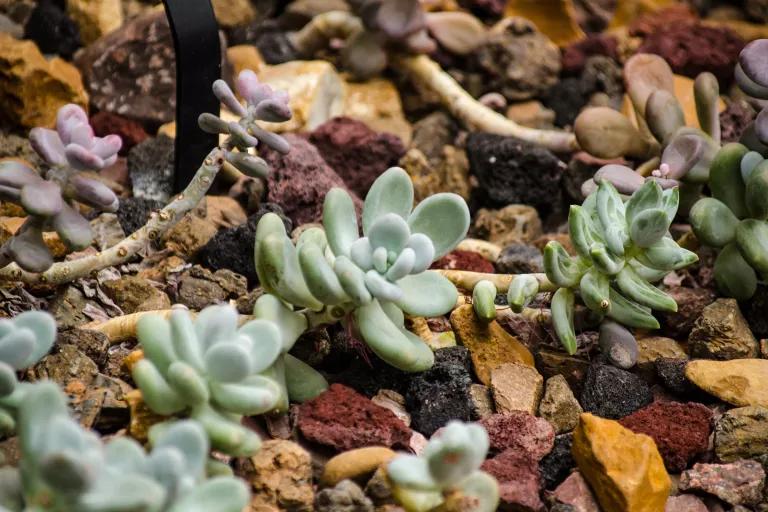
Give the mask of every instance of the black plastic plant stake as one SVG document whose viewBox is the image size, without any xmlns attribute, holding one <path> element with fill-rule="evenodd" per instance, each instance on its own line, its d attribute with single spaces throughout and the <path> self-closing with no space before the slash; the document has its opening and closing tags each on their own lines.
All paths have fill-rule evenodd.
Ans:
<svg viewBox="0 0 768 512">
<path fill-rule="evenodd" d="M 210 0 L 163 0 L 166 14 L 173 36 L 176 59 L 176 128 L 174 182 L 174 191 L 179 192 L 189 183 L 202 161 L 211 149 L 218 144 L 217 135 L 204 132 L 198 128 L 197 119 L 202 112 L 209 112 L 219 115 L 219 101 L 211 92 L 211 84 L 221 76 L 221 53 L 218 26 Z"/>
</svg>

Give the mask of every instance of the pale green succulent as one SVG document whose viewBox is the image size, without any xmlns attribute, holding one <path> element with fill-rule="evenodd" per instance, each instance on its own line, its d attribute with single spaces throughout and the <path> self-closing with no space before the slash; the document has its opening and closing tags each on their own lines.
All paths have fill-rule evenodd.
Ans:
<svg viewBox="0 0 768 512">
<path fill-rule="evenodd" d="M 497 314 L 495 301 L 497 293 L 497 288 L 493 283 L 487 280 L 482 280 L 474 286 L 473 290 L 472 303 L 474 311 L 478 318 L 485 322 L 490 322 L 496 319 Z"/>
<path fill-rule="evenodd" d="M 256 268 L 263 289 L 286 302 L 305 309 L 305 314 L 328 321 L 336 321 L 349 316 L 365 342 L 381 359 L 402 370 L 417 372 L 431 367 L 435 358 L 430 348 L 419 338 L 404 328 L 404 314 L 429 317 L 445 314 L 456 304 L 457 291 L 453 284 L 437 272 L 428 270 L 432 262 L 452 250 L 465 235 L 469 226 L 469 211 L 463 199 L 456 194 L 442 193 L 429 197 L 413 208 L 413 186 L 406 172 L 399 168 L 390 168 L 374 182 L 365 200 L 362 215 L 362 238 L 360 234 L 353 199 L 343 190 L 335 187 L 326 196 L 323 215 L 324 231 L 315 227 L 302 233 L 296 245 L 291 242 L 279 217 L 270 213 L 261 218 L 257 228 L 255 252 Z"/>
<path fill-rule="evenodd" d="M 196 422 L 189 420 L 157 425 L 150 432 L 152 450 L 148 453 L 135 441 L 126 437 L 118 437 L 104 444 L 95 433 L 85 430 L 70 416 L 64 395 L 54 383 L 44 381 L 29 386 L 18 410 L 18 433 L 21 452 L 20 468 L 5 467 L 0 470 L 0 510 L 35 512 L 241 512 L 249 500 L 249 492 L 244 482 L 231 476 L 222 476 L 206 479 L 206 467 L 209 456 L 209 442 L 202 427 Z"/>
<path fill-rule="evenodd" d="M 144 352 L 145 359 L 138 361 L 131 371 L 149 409 L 163 415 L 186 413 L 205 428 L 214 448 L 232 455 L 250 455 L 260 447 L 260 440 L 256 433 L 241 424 L 242 416 L 265 413 L 277 405 L 281 395 L 280 386 L 275 380 L 261 374 L 270 368 L 281 353 L 283 346 L 281 329 L 273 322 L 263 319 L 251 321 L 238 328 L 238 313 L 231 306 L 210 306 L 201 311 L 193 322 L 188 310 L 175 309 L 167 320 L 159 315 L 148 315 L 139 319 L 137 337 Z"/>
<path fill-rule="evenodd" d="M 476 424 L 452 421 L 432 437 L 420 456 L 400 454 L 387 465 L 387 474 L 392 485 L 395 498 L 409 512 L 426 512 L 441 506 L 450 497 L 461 500 L 469 506 L 460 509 L 469 512 L 492 512 L 496 510 L 499 500 L 499 491 L 497 482 L 493 477 L 479 469 L 485 460 L 489 445 L 488 435 L 482 427 Z"/>
<path fill-rule="evenodd" d="M 553 326 L 558 337 L 568 352 L 574 354 L 577 348 L 573 319 L 576 295 L 578 293 L 584 305 L 601 317 L 606 317 L 628 327 L 654 329 L 660 327 L 651 310 L 678 311 L 675 300 L 652 284 L 659 281 L 671 271 L 686 267 L 699 259 L 696 254 L 680 247 L 670 236 L 668 230 L 678 208 L 679 197 L 677 188 L 664 190 L 654 181 L 648 181 L 635 191 L 625 204 L 615 188 L 607 179 L 580 206 L 571 206 L 569 214 L 569 235 L 578 256 L 572 258 L 558 241 L 549 241 L 544 252 L 544 264 L 547 277 L 558 289 L 553 296 L 551 305 Z M 508 301 L 513 310 L 521 311 L 539 291 L 539 283 L 533 276 L 524 275 L 515 277 L 508 290 Z"/>
<path fill-rule="evenodd" d="M 13 431 L 15 425 L 14 412 L 21 400 L 24 392 L 24 386 L 20 386 L 16 376 L 16 371 L 26 368 L 37 362 L 50 351 L 56 337 L 56 323 L 53 317 L 48 313 L 40 311 L 29 311 L 20 314 L 11 319 L 0 319 L 0 434 L 6 434 Z"/>
</svg>

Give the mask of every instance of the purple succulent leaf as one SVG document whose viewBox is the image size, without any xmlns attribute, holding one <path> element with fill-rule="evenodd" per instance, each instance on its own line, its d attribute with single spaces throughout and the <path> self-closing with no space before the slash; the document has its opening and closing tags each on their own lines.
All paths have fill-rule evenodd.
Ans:
<svg viewBox="0 0 768 512">
<path fill-rule="evenodd" d="M 67 164 L 65 153 L 65 148 L 57 132 L 53 130 L 38 127 L 31 130 L 29 137 L 32 147 L 45 162 L 52 166 L 63 166 Z"/>
<path fill-rule="evenodd" d="M 272 98 L 275 93 L 270 86 L 259 82 L 257 75 L 251 70 L 247 69 L 240 72 L 237 78 L 236 84 L 239 95 L 244 98 L 249 105 L 253 106 L 264 100 Z"/>
<path fill-rule="evenodd" d="M 68 126 L 68 131 L 65 133 L 60 132 L 60 136 L 63 142 L 68 145 L 73 144 L 79 145 L 89 150 L 93 147 L 95 138 L 93 130 L 89 124 L 73 124 Z"/>
<path fill-rule="evenodd" d="M 251 135 L 238 123 L 233 121 L 228 124 L 229 132 L 233 139 L 236 146 L 242 149 L 257 146 L 259 142 L 258 138 Z"/>
<path fill-rule="evenodd" d="M 269 166 L 262 158 L 242 152 L 227 152 L 225 155 L 225 159 L 246 175 L 266 179 L 269 172 Z"/>
<path fill-rule="evenodd" d="M 20 202 L 20 189 L 17 188 L 4 186 L 0 185 L 0 200 L 8 201 L 16 203 Z"/>
<path fill-rule="evenodd" d="M 20 204 L 28 214 L 45 217 L 50 217 L 60 213 L 65 204 L 61 196 L 62 192 L 60 187 L 56 184 L 49 181 L 40 180 L 39 182 L 25 186 L 21 189 L 20 200 Z"/>
<path fill-rule="evenodd" d="M 90 223 L 78 212 L 65 202 L 60 213 L 53 217 L 52 222 L 52 226 L 59 235 L 62 240 L 70 250 L 81 250 L 89 246 L 93 238 Z"/>
<path fill-rule="evenodd" d="M 437 44 L 429 35 L 426 30 L 421 30 L 413 34 L 412 34 L 406 39 L 405 44 L 406 48 L 411 52 L 416 53 L 423 53 L 427 54 L 437 50 Z"/>
<path fill-rule="evenodd" d="M 273 149 L 283 154 L 287 154 L 290 150 L 290 145 L 286 139 L 279 135 L 263 129 L 254 123 L 250 127 L 251 132 L 264 144 Z"/>
<path fill-rule="evenodd" d="M 70 144 L 65 148 L 65 152 L 69 165 L 73 168 L 79 170 L 98 170 L 103 168 L 106 166 L 106 162 L 97 155 L 82 146 L 75 144 Z"/>
<path fill-rule="evenodd" d="M 665 147 L 661 157 L 661 163 L 668 165 L 669 171 L 665 177 L 671 179 L 682 179 L 696 164 L 701 158 L 705 149 L 705 144 L 701 137 L 691 134 L 685 134 L 673 138 L 667 146 Z"/>
<path fill-rule="evenodd" d="M 681 184 L 678 180 L 666 178 L 652 176 L 647 178 L 649 180 L 654 181 L 659 184 L 662 189 L 669 189 L 677 187 Z"/>
<path fill-rule="evenodd" d="M 384 0 L 381 5 L 376 14 L 376 25 L 381 32 L 391 39 L 397 40 L 401 40 L 425 27 L 425 17 L 421 6 L 418 0 Z"/>
<path fill-rule="evenodd" d="M 755 133 L 759 141 L 764 144 L 768 144 L 768 107 L 762 109 L 755 119 L 754 122 L 754 127 Z"/>
<path fill-rule="evenodd" d="M 36 224 L 27 221 L 21 228 L 18 233 L 9 240 L 3 250 L 8 252 L 13 260 L 24 270 L 30 272 L 42 272 L 48 269 L 53 263 L 53 258 L 43 239 L 43 233 L 40 227 Z"/>
<path fill-rule="evenodd" d="M 246 112 L 244 107 L 236 97 L 227 83 L 223 80 L 219 79 L 214 82 L 212 88 L 215 95 L 219 100 L 223 104 L 234 114 L 241 117 L 245 115 Z"/>
<path fill-rule="evenodd" d="M 60 108 L 57 113 L 56 130 L 61 138 L 62 142 L 66 145 L 73 142 L 72 136 L 83 136 L 83 133 L 73 133 L 83 126 L 88 126 L 90 128 L 88 117 L 84 110 L 76 104 L 69 104 Z"/>
<path fill-rule="evenodd" d="M 630 195 L 644 184 L 645 178 L 641 175 L 629 167 L 617 164 L 609 164 L 600 168 L 594 175 L 594 182 L 598 184 L 605 180 L 611 183 L 616 188 L 619 193 Z"/>
<path fill-rule="evenodd" d="M 387 55 L 382 45 L 381 37 L 375 33 L 368 31 L 361 31 L 348 40 L 342 52 L 342 59 L 346 68 L 359 78 L 365 79 L 380 73 L 387 66 Z"/>
<path fill-rule="evenodd" d="M 212 113 L 202 113 L 198 119 L 198 125 L 205 132 L 213 134 L 230 134 L 229 130 L 228 123 Z"/>
<path fill-rule="evenodd" d="M 102 159 L 106 160 L 116 156 L 122 147 L 122 140 L 120 136 L 112 134 L 104 137 L 96 137 L 93 139 L 93 143 L 91 147 L 91 151 Z"/>
<path fill-rule="evenodd" d="M 119 200 L 116 194 L 107 186 L 98 180 L 82 176 L 74 176 L 69 182 L 74 197 L 77 201 L 106 212 L 116 212 L 119 206 Z"/>
<path fill-rule="evenodd" d="M 30 167 L 23 163 L 16 161 L 4 161 L 0 163 L 0 186 L 15 188 L 19 189 L 24 186 L 41 182 L 42 178 Z"/>
<path fill-rule="evenodd" d="M 760 99 L 768 99 L 768 87 L 756 83 L 747 76 L 742 69 L 739 63 L 735 67 L 734 77 L 739 87 L 749 96 Z"/>
<path fill-rule="evenodd" d="M 282 102 L 276 99 L 267 99 L 258 103 L 255 108 L 255 119 L 271 122 L 281 122 L 289 120 L 291 118 L 292 114 L 291 110 L 287 103 Z"/>
<path fill-rule="evenodd" d="M 739 56 L 739 63 L 745 75 L 760 86 L 768 87 L 768 39 L 758 39 L 752 41 L 743 48 Z"/>
</svg>

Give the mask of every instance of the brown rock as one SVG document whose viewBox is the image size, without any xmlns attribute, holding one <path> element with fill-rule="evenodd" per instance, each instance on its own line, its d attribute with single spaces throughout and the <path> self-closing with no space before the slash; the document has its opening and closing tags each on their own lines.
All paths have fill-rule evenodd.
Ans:
<svg viewBox="0 0 768 512">
<path fill-rule="evenodd" d="M 768 408 L 760 406 L 748 406 L 729 410 L 718 419 L 715 426 L 714 448 L 718 459 L 724 462 L 731 462 L 741 459 L 757 457 L 768 453 Z"/>
<path fill-rule="evenodd" d="M 411 141 L 413 129 L 410 124 L 405 118 L 399 93 L 394 84 L 386 79 L 374 78 L 363 82 L 352 82 L 346 84 L 346 92 L 343 110 L 343 115 L 363 122 L 374 131 L 392 133 L 401 139 L 404 144 L 408 145 Z M 327 4 L 329 0 L 322 0 Z"/>
<path fill-rule="evenodd" d="M 373 446 L 355 449 L 347 451 L 335 456 L 328 461 L 325 466 L 321 478 L 321 482 L 327 486 L 333 486 L 345 479 L 350 479 L 354 480 L 363 478 L 372 474 L 380 467 L 388 462 L 397 455 L 390 448 Z"/>
<path fill-rule="evenodd" d="M 486 324 L 478 319 L 474 312 L 472 305 L 463 305 L 453 311 L 450 317 L 452 326 L 460 344 L 464 345 L 470 352 L 474 370 L 479 380 L 486 386 L 490 385 L 491 379 L 491 371 L 500 365 L 506 363 L 520 363 L 533 367 L 534 363 L 533 357 L 529 350 L 514 337 L 508 333 L 495 321 Z"/>
<path fill-rule="evenodd" d="M 475 252 L 471 251 L 455 249 L 433 263 L 430 268 L 436 269 L 455 270 L 461 270 L 485 273 L 495 273 L 494 265 L 481 255 Z"/>
<path fill-rule="evenodd" d="M 255 46 L 246 44 L 227 47 L 227 59 L 232 67 L 232 72 L 233 76 L 238 76 L 243 70 L 251 70 L 257 73 L 265 64 L 263 58 Z"/>
<path fill-rule="evenodd" d="M 522 242 L 529 242 L 539 237 L 542 232 L 541 220 L 536 209 L 526 205 L 509 205 L 499 210 L 481 209 L 476 214 L 473 226 L 473 233 L 479 238 L 487 240 L 503 247 L 513 243 Z"/>
<path fill-rule="evenodd" d="M 510 450 L 525 454 L 534 460 L 539 461 L 552 450 L 555 437 L 553 427 L 545 420 L 521 411 L 513 411 L 505 414 L 498 413 L 481 420 L 480 424 L 486 429 L 489 437 L 491 452 L 498 453 Z"/>
<path fill-rule="evenodd" d="M 688 494 L 683 494 L 681 495 L 669 497 L 665 506 L 664 512 L 708 512 L 707 506 L 696 496 Z"/>
<path fill-rule="evenodd" d="M 263 443 L 257 454 L 247 459 L 243 465 L 244 478 L 251 483 L 253 492 L 250 511 L 255 512 L 272 512 L 278 510 L 287 510 L 299 512 L 309 512 L 313 510 L 314 495 L 312 483 L 312 463 L 310 454 L 295 442 L 281 440 L 268 440 Z"/>
<path fill-rule="evenodd" d="M 629 512 L 655 512 L 663 510 L 670 491 L 671 482 L 655 444 L 651 438 L 642 434 L 635 434 L 615 421 L 601 418 L 586 413 L 581 416 L 579 425 L 574 432 L 572 452 L 580 471 L 595 492 L 601 507 L 605 510 Z"/>
<path fill-rule="evenodd" d="M 582 39 L 585 35 L 577 20 L 577 12 L 571 0 L 560 0 L 550 1 L 543 4 L 534 4 L 525 0 L 509 0 L 504 11 L 505 16 L 519 16 L 527 19 L 534 23 L 538 29 L 556 44 L 561 46 L 576 40 Z"/>
<path fill-rule="evenodd" d="M 247 279 L 227 269 L 221 269 L 214 272 L 199 266 L 195 265 L 181 275 L 176 296 L 176 300 L 194 310 L 201 310 L 208 305 L 225 302 L 230 299 L 235 299 L 247 293 Z"/>
<path fill-rule="evenodd" d="M 131 276 L 124 276 L 119 279 L 104 282 L 102 286 L 106 294 L 127 314 L 143 311 L 150 311 L 171 308 L 171 303 L 169 297 L 159 289 L 159 285 L 154 284 L 148 280 L 139 277 Z"/>
<path fill-rule="evenodd" d="M 498 482 L 502 510 L 515 510 L 535 512 L 544 510 L 539 494 L 542 485 L 539 467 L 535 460 L 522 453 L 510 449 L 491 459 L 487 460 L 482 464 L 481 469 L 494 477 Z"/>
<path fill-rule="evenodd" d="M 88 45 L 105 35 L 119 28 L 123 23 L 123 11 L 120 0 L 67 0 L 66 5 L 68 14 L 78 25 L 83 44 Z"/>
<path fill-rule="evenodd" d="M 553 499 L 558 503 L 561 503 L 572 506 L 575 512 L 601 512 L 595 497 L 581 473 L 577 470 L 572 473 L 556 488 L 552 494 Z"/>
<path fill-rule="evenodd" d="M 193 211 L 188 213 L 163 236 L 167 247 L 180 256 L 188 260 L 192 259 L 217 233 L 217 226 L 207 218 L 200 217 L 196 212 Z"/>
<path fill-rule="evenodd" d="M 245 211 L 241 205 L 233 198 L 226 196 L 212 196 L 210 195 L 206 197 L 206 218 L 218 228 L 232 228 L 241 225 L 247 221 L 247 216 Z"/>
<path fill-rule="evenodd" d="M 492 415 L 495 410 L 490 389 L 484 385 L 472 383 L 470 387 L 470 395 L 473 407 L 473 417 L 479 419 L 483 419 Z"/>
<path fill-rule="evenodd" d="M 130 421 L 128 425 L 128 434 L 133 438 L 140 442 L 146 442 L 148 439 L 148 432 L 151 427 L 156 424 L 167 420 L 167 418 L 152 412 L 143 400 L 140 390 L 136 389 L 128 393 L 124 397 L 129 406 L 130 412 Z"/>
<path fill-rule="evenodd" d="M 580 415 L 583 411 L 579 403 L 570 388 L 564 376 L 560 375 L 555 375 L 547 380 L 544 395 L 539 405 L 539 415 L 551 423 L 555 429 L 555 433 L 559 434 L 572 431 L 577 426 Z"/>
<path fill-rule="evenodd" d="M 232 27 L 240 25 L 245 25 L 255 20 L 256 16 L 256 12 L 252 3 L 248 0 L 212 0 L 212 4 L 218 23 L 223 27 Z"/>
<path fill-rule="evenodd" d="M 695 360 L 688 363 L 685 369 L 686 378 L 705 391 L 728 403 L 738 406 L 746 406 L 751 405 L 768 407 L 768 379 L 765 378 L 768 373 L 768 360 L 758 359 L 736 359 L 728 361 Z"/>
<path fill-rule="evenodd" d="M 47 61 L 34 43 L 30 41 L 20 41 L 5 33 L 0 33 L 0 111 L 0 121 L 28 128 L 41 126 L 50 128 L 54 126 L 57 112 L 59 108 L 69 103 L 74 103 L 84 108 L 88 107 L 88 98 L 83 86 L 82 78 L 76 68 L 58 57 Z"/>
<path fill-rule="evenodd" d="M 491 370 L 491 380 L 490 385 L 497 411 L 502 413 L 519 410 L 533 414 L 537 412 L 543 391 L 543 378 L 534 367 L 528 365 L 516 363 L 505 363 Z"/>
<path fill-rule="evenodd" d="M 692 357 L 701 357 L 701 358 L 725 360 L 741 358 L 753 358 L 757 356 L 758 347 L 757 342 L 739 308 L 736 299 L 719 299 L 703 309 L 701 316 L 697 319 L 689 337 L 689 344 Z"/>
<path fill-rule="evenodd" d="M 464 151 L 453 146 L 447 145 L 441 148 L 440 156 L 430 160 L 419 148 L 412 148 L 401 158 L 399 165 L 407 171 L 414 184 L 414 196 L 417 203 L 430 196 L 442 192 L 451 192 L 462 196 L 465 200 L 469 199 L 471 186 L 469 180 L 469 163 Z"/>
<path fill-rule="evenodd" d="M 652 381 L 655 376 L 656 370 L 656 361 L 662 358 L 677 359 L 688 359 L 688 356 L 683 347 L 676 341 L 670 338 L 658 336 L 651 336 L 637 339 L 638 348 L 637 365 L 638 370 L 648 379 Z"/>
</svg>

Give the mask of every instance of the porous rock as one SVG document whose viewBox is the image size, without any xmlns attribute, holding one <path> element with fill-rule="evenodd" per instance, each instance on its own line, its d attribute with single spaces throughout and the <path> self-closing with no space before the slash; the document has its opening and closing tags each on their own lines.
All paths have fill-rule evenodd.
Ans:
<svg viewBox="0 0 768 512">
<path fill-rule="evenodd" d="M 119 28 L 123 23 L 123 12 L 121 0 L 67 0 L 66 4 L 68 13 L 77 24 L 84 44 L 88 45 L 105 35 Z"/>
<path fill-rule="evenodd" d="M 126 234 L 130 234 L 138 230 L 146 223 L 149 218 L 151 213 L 160 209 L 164 206 L 163 202 L 158 200 L 138 197 L 120 199 L 119 208 L 116 214 L 121 227 Z"/>
<path fill-rule="evenodd" d="M 66 59 L 70 59 L 77 49 L 82 46 L 79 27 L 69 16 L 55 0 L 40 0 L 36 5 L 24 27 L 24 38 L 34 41 L 43 54 L 57 54 Z"/>
<path fill-rule="evenodd" d="M 276 510 L 290 510 L 298 512 L 309 512 L 313 510 L 314 493 L 312 483 L 312 466 L 310 454 L 296 443 L 284 440 L 266 440 L 256 454 L 246 459 L 243 465 L 244 478 L 252 485 L 251 511 L 256 512 L 270 512 Z"/>
<path fill-rule="evenodd" d="M 586 481 L 579 471 L 574 471 L 556 488 L 552 494 L 552 498 L 558 503 L 569 505 L 577 512 L 599 512 L 600 510 L 595 497 Z"/>
<path fill-rule="evenodd" d="M 120 154 L 126 154 L 131 148 L 147 139 L 149 136 L 141 124 L 133 120 L 108 112 L 99 112 L 90 117 L 90 122 L 96 136 L 103 137 L 110 134 L 115 134 L 121 137 L 122 143 Z"/>
<path fill-rule="evenodd" d="M 572 454 L 572 449 L 573 437 L 572 433 L 555 436 L 553 449 L 539 461 L 539 466 L 545 489 L 553 489 L 566 479 L 571 472 L 575 464 Z"/>
<path fill-rule="evenodd" d="M 581 404 L 584 410 L 604 418 L 617 419 L 628 415 L 652 402 L 653 396 L 647 384 L 637 376 L 629 372 L 610 365 L 598 364 L 592 364 L 588 370 L 581 395 Z"/>
<path fill-rule="evenodd" d="M 481 420 L 479 424 L 486 429 L 490 442 L 490 449 L 492 453 L 498 453 L 508 450 L 524 453 L 536 461 L 540 460 L 552 450 L 555 438 L 552 426 L 545 420 L 522 411 L 514 411 L 507 413 L 498 413 Z"/>
<path fill-rule="evenodd" d="M 134 276 L 123 276 L 119 279 L 103 282 L 102 287 L 106 294 L 127 314 L 142 311 L 147 311 L 160 310 L 170 308 L 171 304 L 169 297 L 155 284 L 146 279 Z"/>
<path fill-rule="evenodd" d="M 473 234 L 478 238 L 484 239 L 501 246 L 505 246 L 510 244 L 530 242 L 540 236 L 542 232 L 541 220 L 536 209 L 530 206 L 521 204 L 511 204 L 497 210 L 482 208 L 476 213 L 472 228 Z"/>
<path fill-rule="evenodd" d="M 485 461 L 480 468 L 494 477 L 498 482 L 502 509 L 517 510 L 535 512 L 543 510 L 543 504 L 540 499 L 541 479 L 537 462 L 526 454 L 511 450 L 506 450 L 495 457 Z"/>
<path fill-rule="evenodd" d="M 174 139 L 162 134 L 156 137 L 147 139 L 134 147 L 128 153 L 128 171 L 133 185 L 133 197 L 156 200 L 166 203 L 172 194 L 175 155 L 174 154 Z"/>
<path fill-rule="evenodd" d="M 431 269 L 461 270 L 485 273 L 493 273 L 494 269 L 493 264 L 486 259 L 481 255 L 475 252 L 455 249 L 431 264 Z"/>
<path fill-rule="evenodd" d="M 358 485 L 350 480 L 344 480 L 335 485 L 334 487 L 321 490 L 317 495 L 315 501 L 315 512 L 374 512 L 374 506 L 372 502 Z"/>
<path fill-rule="evenodd" d="M 498 273 L 507 274 L 539 273 L 544 271 L 542 252 L 537 248 L 524 243 L 513 243 L 504 247 L 495 263 L 495 268 Z"/>
</svg>

